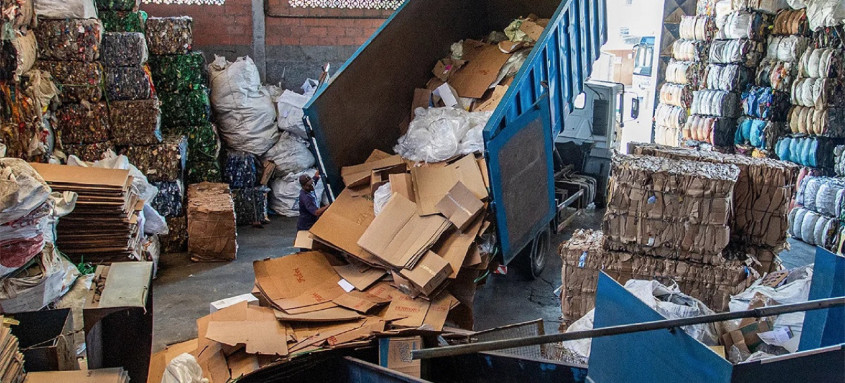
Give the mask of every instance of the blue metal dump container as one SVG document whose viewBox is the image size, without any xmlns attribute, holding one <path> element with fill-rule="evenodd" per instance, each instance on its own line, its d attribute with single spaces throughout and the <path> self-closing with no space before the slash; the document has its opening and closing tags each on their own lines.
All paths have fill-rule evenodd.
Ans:
<svg viewBox="0 0 845 383">
<path fill-rule="evenodd" d="M 363 163 L 374 148 L 390 152 L 400 136 L 400 127 L 410 116 L 414 90 L 428 82 L 435 62 L 448 55 L 451 43 L 468 38 L 479 38 L 494 30 L 503 30 L 512 20 L 532 13 L 551 20 L 484 130 L 485 154 L 488 165 L 492 201 L 501 253 L 507 263 L 536 236 L 547 232 L 556 212 L 553 172 L 553 142 L 592 68 L 607 37 L 605 0 L 463 0 L 408 0 L 382 26 L 344 65 L 329 84 L 321 89 L 305 107 L 306 123 L 312 135 L 320 166 L 327 179 L 331 198 L 344 189 L 340 173 L 341 167 Z"/>
</svg>

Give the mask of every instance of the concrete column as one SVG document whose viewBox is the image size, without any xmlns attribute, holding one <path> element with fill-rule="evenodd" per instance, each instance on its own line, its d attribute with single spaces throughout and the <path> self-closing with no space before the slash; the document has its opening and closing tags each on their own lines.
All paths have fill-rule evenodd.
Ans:
<svg viewBox="0 0 845 383">
<path fill-rule="evenodd" d="M 265 23 L 264 0 L 252 0 L 252 57 L 258 69 L 262 82 L 264 82 L 266 78 L 266 66 L 265 33 Z"/>
</svg>

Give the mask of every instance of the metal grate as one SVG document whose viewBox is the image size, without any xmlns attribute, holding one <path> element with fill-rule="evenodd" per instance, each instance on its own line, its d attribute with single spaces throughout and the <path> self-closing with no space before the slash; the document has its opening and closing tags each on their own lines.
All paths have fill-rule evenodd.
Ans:
<svg viewBox="0 0 845 383">
<path fill-rule="evenodd" d="M 544 335 L 543 319 L 538 319 L 533 321 L 515 324 L 496 328 L 479 332 L 472 336 L 473 342 L 478 342 L 519 338 Z M 538 359 L 543 357 L 542 347 L 539 344 L 534 346 L 530 346 L 500 350 L 500 352 L 517 356 Z"/>
<path fill-rule="evenodd" d="M 397 9 L 406 0 L 289 0 L 290 5 L 293 7 L 316 8 L 360 9 Z"/>
</svg>

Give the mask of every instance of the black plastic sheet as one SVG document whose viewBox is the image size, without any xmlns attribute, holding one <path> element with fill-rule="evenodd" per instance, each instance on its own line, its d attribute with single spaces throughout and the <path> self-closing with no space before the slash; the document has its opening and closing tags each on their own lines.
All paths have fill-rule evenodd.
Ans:
<svg viewBox="0 0 845 383">
<path fill-rule="evenodd" d="M 157 98 L 146 100 L 124 101 L 115 101 L 110 103 L 111 132 L 111 139 L 117 145 L 146 145 L 157 144 L 162 141 L 162 135 L 160 129 L 160 123 L 161 117 Z"/>
<path fill-rule="evenodd" d="M 154 82 L 158 91 L 163 92 L 189 91 L 203 88 L 207 82 L 207 76 L 205 72 L 206 64 L 203 54 L 199 52 L 194 52 L 184 55 L 175 55 L 153 56 L 149 58 L 149 64 Z"/>
<path fill-rule="evenodd" d="M 211 108 L 208 93 L 206 88 L 187 92 L 172 93 L 166 92 L 159 92 L 158 96 L 161 102 L 162 118 L 162 126 L 170 128 L 179 128 L 187 126 L 193 126 L 207 122 L 210 118 Z"/>
<path fill-rule="evenodd" d="M 146 44 L 146 40 L 143 33 L 133 32 L 109 32 L 104 33 L 101 46 L 102 47 L 101 60 L 104 66 L 109 67 L 133 67 L 140 66 L 146 63 L 148 59 L 148 52 Z"/>
<path fill-rule="evenodd" d="M 94 61 L 99 58 L 100 50 L 100 44 L 103 31 L 102 25 L 98 19 L 81 19 L 49 20 L 45 19 L 39 21 L 38 28 L 34 29 L 38 45 L 39 58 L 47 60 L 72 61 Z"/>
<path fill-rule="evenodd" d="M 148 42 L 148 47 L 151 54 L 156 55 L 167 55 L 186 54 L 191 52 L 193 42 L 192 35 L 192 17 L 182 16 L 180 17 L 149 17 L 146 23 L 146 35 Z"/>
<path fill-rule="evenodd" d="M 228 152 L 223 174 L 224 182 L 228 183 L 232 189 L 250 188 L 255 186 L 258 181 L 258 173 L 261 168 L 257 158 L 250 153 L 233 151 L 234 152 Z"/>
<path fill-rule="evenodd" d="M 103 67 L 97 62 L 65 61 L 50 61 L 40 60 L 35 63 L 37 68 L 50 73 L 55 80 L 57 85 L 61 91 L 61 100 L 66 103 L 77 103 L 82 101 L 97 102 L 101 100 L 103 95 Z"/>
<path fill-rule="evenodd" d="M 268 194 L 271 190 L 263 185 L 258 187 L 241 189 L 231 189 L 234 202 L 234 206 L 237 225 L 259 225 L 269 222 L 268 209 Z"/>
<path fill-rule="evenodd" d="M 169 181 L 174 181 L 182 178 L 184 168 L 187 155 L 187 141 L 185 137 L 181 136 L 170 136 L 164 138 L 163 142 L 159 144 L 146 146 L 142 145 L 135 145 L 126 147 L 123 154 L 127 156 L 132 164 L 136 166 L 143 174 L 145 174 L 150 182 Z"/>
<path fill-rule="evenodd" d="M 129 100 L 143 100 L 148 99 L 153 95 L 152 90 L 152 81 L 147 70 L 143 67 L 108 67 L 105 71 L 106 94 L 110 101 Z"/>
<path fill-rule="evenodd" d="M 126 11 L 131 11 L 136 10 L 140 4 L 140 0 L 96 0 L 96 5 L 99 10 Z"/>
<path fill-rule="evenodd" d="M 81 160 L 91 162 L 100 160 L 105 152 L 109 150 L 115 151 L 115 145 L 110 141 L 91 144 L 64 144 L 63 149 L 67 156 L 74 155 L 80 158 Z"/>
<path fill-rule="evenodd" d="M 56 115 L 57 125 L 56 134 L 58 139 L 63 144 L 88 144 L 107 141 L 109 138 L 109 119 L 108 108 L 105 103 L 83 103 L 79 104 L 67 104 L 58 109 Z"/>
<path fill-rule="evenodd" d="M 166 218 L 171 218 L 181 216 L 183 212 L 185 197 L 185 191 L 184 186 L 180 180 L 165 182 L 152 182 L 152 185 L 157 187 L 159 191 L 155 198 L 151 202 L 151 206 L 160 214 Z"/>
<path fill-rule="evenodd" d="M 145 11 L 132 12 L 110 11 L 100 11 L 99 16 L 103 25 L 105 32 L 137 32 L 144 33 L 146 29 L 145 26 L 148 16 Z"/>
</svg>

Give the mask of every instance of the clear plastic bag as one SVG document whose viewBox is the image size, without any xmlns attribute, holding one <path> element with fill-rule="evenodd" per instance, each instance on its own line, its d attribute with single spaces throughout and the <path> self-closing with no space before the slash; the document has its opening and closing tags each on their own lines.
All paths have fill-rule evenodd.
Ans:
<svg viewBox="0 0 845 383">
<path fill-rule="evenodd" d="M 435 163 L 444 161 L 457 155 L 483 150 L 483 142 L 482 133 L 484 127 L 491 116 L 493 112 L 469 112 L 455 108 L 445 107 L 428 109 L 420 108 L 415 109 L 416 116 L 410 125 L 406 134 L 400 138 L 394 150 L 404 158 L 414 161 Z"/>
</svg>

